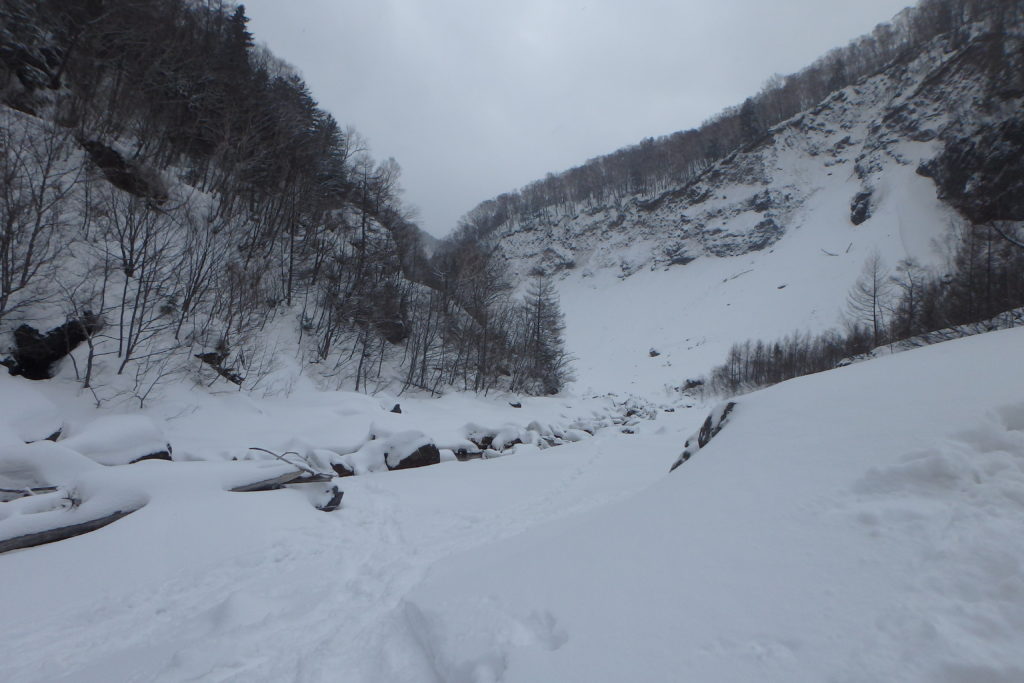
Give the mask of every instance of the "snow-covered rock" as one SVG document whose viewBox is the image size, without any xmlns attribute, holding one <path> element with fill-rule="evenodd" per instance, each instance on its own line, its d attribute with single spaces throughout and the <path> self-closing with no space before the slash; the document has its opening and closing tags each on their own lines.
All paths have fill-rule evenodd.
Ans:
<svg viewBox="0 0 1024 683">
<path fill-rule="evenodd" d="M 39 488 L 68 486 L 84 474 L 101 467 L 95 461 L 63 445 L 47 441 L 40 441 L 29 444 L 9 445 L 0 445 L 0 488 L 12 491 Z"/>
<path fill-rule="evenodd" d="M 60 442 L 62 446 L 80 453 L 104 465 L 122 465 L 149 459 L 171 460 L 171 447 L 161 428 L 151 418 L 136 414 L 104 415 L 72 431 Z"/>
<path fill-rule="evenodd" d="M 54 437 L 60 434 L 62 427 L 62 418 L 55 404 L 51 401 L 29 380 L 8 376 L 4 371 L 0 374 L 0 444 L 12 444 L 33 442 Z"/>
<path fill-rule="evenodd" d="M 388 470 L 406 469 L 438 464 L 440 460 L 440 454 L 436 445 L 428 436 L 419 431 L 411 430 L 396 434 L 386 438 L 384 448 L 384 457 Z"/>
</svg>

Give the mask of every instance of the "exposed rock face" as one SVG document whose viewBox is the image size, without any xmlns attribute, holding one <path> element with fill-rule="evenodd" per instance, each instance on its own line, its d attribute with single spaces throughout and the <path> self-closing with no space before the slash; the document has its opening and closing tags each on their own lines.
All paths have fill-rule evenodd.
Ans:
<svg viewBox="0 0 1024 683">
<path fill-rule="evenodd" d="M 976 137 L 952 140 L 937 157 L 922 164 L 917 170 L 920 174 L 933 179 L 938 188 L 939 197 L 956 207 L 962 214 L 975 223 L 986 223 L 990 221 L 1024 221 L 1024 114 L 1019 113 L 1018 118 L 982 127 Z"/>
<path fill-rule="evenodd" d="M 904 192 L 902 167 L 918 168 L 936 182 L 939 197 L 974 221 L 1024 220 L 1024 75 L 1024 52 L 1016 35 L 1003 43 L 982 34 L 956 51 L 939 39 L 911 59 L 895 62 L 883 71 L 833 93 L 816 106 L 773 127 L 756 143 L 721 158 L 693 180 L 656 194 L 625 196 L 598 206 L 552 206 L 498 227 L 495 235 L 517 273 L 526 274 L 536 267 L 549 273 L 574 267 L 585 275 L 596 269 L 616 269 L 623 278 L 640 270 L 685 265 L 700 257 L 733 257 L 772 248 L 786 232 L 813 224 L 844 221 L 842 215 L 820 210 L 821 200 L 808 204 L 812 196 L 850 196 L 849 219 L 855 226 L 866 222 Z"/>
</svg>

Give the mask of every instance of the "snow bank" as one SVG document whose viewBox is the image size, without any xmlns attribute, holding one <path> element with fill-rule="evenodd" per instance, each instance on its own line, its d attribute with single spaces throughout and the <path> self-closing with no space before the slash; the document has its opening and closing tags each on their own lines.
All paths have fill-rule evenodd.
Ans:
<svg viewBox="0 0 1024 683">
<path fill-rule="evenodd" d="M 141 459 L 150 458 L 170 459 L 170 446 L 160 427 L 149 417 L 136 414 L 101 415 L 82 427 L 73 430 L 60 442 L 65 447 L 83 454 L 104 465 L 120 465 L 132 463 Z"/>
<path fill-rule="evenodd" d="M 0 444 L 11 444 L 31 442 L 45 439 L 59 433 L 62 427 L 62 422 L 56 405 L 48 399 L 34 386 L 32 381 L 9 376 L 5 371 L 0 373 Z"/>
<path fill-rule="evenodd" d="M 0 445 L 0 489 L 24 489 L 66 486 L 85 474 L 99 467 L 97 463 L 72 450 L 49 441 L 42 441 L 29 444 L 13 445 Z"/>
</svg>

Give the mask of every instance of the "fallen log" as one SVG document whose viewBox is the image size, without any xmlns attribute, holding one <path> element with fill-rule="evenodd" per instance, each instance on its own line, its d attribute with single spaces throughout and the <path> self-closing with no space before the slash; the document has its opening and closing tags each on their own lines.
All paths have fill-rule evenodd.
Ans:
<svg viewBox="0 0 1024 683">
<path fill-rule="evenodd" d="M 230 489 L 233 492 L 250 492 L 276 490 L 282 488 L 285 484 L 294 482 L 309 474 L 296 469 L 274 477 L 237 486 Z"/>
<path fill-rule="evenodd" d="M 119 510 L 101 517 L 70 525 L 27 534 L 0 541 L 0 553 L 32 547 L 68 539 L 94 531 L 110 524 L 130 514 L 141 508 L 135 508 L 128 510 Z"/>
<path fill-rule="evenodd" d="M 39 487 L 16 489 L 0 488 L 0 502 L 8 502 L 25 496 L 38 495 L 55 492 L 58 488 L 52 485 L 47 487 Z"/>
</svg>

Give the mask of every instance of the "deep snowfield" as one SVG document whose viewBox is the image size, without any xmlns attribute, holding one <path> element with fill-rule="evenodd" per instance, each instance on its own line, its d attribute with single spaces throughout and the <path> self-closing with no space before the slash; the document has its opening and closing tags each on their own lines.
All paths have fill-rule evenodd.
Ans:
<svg viewBox="0 0 1024 683">
<path fill-rule="evenodd" d="M 576 389 L 581 392 L 628 391 L 651 397 L 664 396 L 687 379 L 700 377 L 725 360 L 731 344 L 749 339 L 776 340 L 795 332 L 818 333 L 840 325 L 848 295 L 870 255 L 877 250 L 888 270 L 910 256 L 922 265 L 941 267 L 945 258 L 942 245 L 948 234 L 952 216 L 937 200 L 932 182 L 915 174 L 912 166 L 894 166 L 879 178 L 873 217 L 856 227 L 849 222 L 851 180 L 845 172 L 827 176 L 807 167 L 807 160 L 796 154 L 785 162 L 790 182 L 811 194 L 784 235 L 769 249 L 731 257 L 701 257 L 683 266 L 640 270 L 625 279 L 613 268 L 571 271 L 559 284 L 561 304 L 566 316 L 566 343 L 576 357 Z M 655 358 L 648 355 L 651 347 L 661 354 Z"/>
<path fill-rule="evenodd" d="M 743 397 L 722 432 L 677 471 L 667 473 L 685 439 L 703 420 L 704 409 L 663 413 L 630 436 L 606 428 L 591 439 L 542 451 L 527 446 L 506 457 L 341 479 L 346 495 L 340 511 L 318 513 L 300 491 L 229 493 L 199 482 L 202 469 L 233 467 L 228 462 L 144 463 L 117 468 L 127 474 L 165 471 L 145 508 L 99 531 L 55 544 L 0 555 L 4 617 L 0 630 L 0 662 L 4 681 L 788 681 L 1024 681 L 1024 444 L 1024 369 L 1019 362 L 1024 330 L 1010 330 L 937 345 L 790 382 Z M 211 397 L 193 414 L 169 401 L 166 433 L 181 452 L 215 461 L 257 443 L 282 448 L 295 432 L 321 442 L 350 430 L 354 442 L 365 435 L 366 421 L 383 412 L 374 400 L 344 394 L 308 394 L 290 402 Z M 444 431 L 458 420 L 557 419 L 592 407 L 562 398 L 514 410 L 496 401 L 452 397 L 440 402 L 403 401 L 403 419 Z"/>
</svg>

